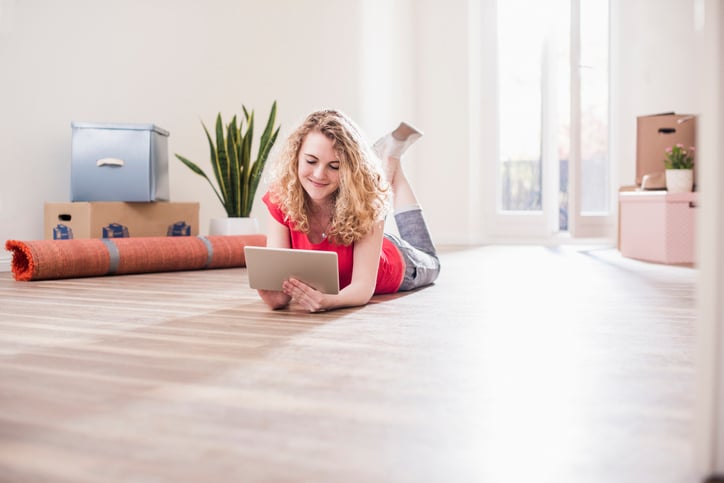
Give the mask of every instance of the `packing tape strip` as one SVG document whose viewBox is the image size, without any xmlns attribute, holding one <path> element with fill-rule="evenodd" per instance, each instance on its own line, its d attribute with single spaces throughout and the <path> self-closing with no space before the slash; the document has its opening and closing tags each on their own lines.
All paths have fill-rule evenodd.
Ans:
<svg viewBox="0 0 724 483">
<path fill-rule="evenodd" d="M 110 258 L 109 270 L 108 270 L 107 274 L 110 275 L 114 274 L 117 270 L 120 262 L 120 255 L 117 247 L 112 239 L 105 238 L 101 238 L 101 240 L 105 245 L 108 250 Z"/>
<path fill-rule="evenodd" d="M 212 261 L 213 255 L 213 247 L 211 243 L 206 237 L 199 235 L 198 238 L 203 242 L 207 249 L 207 259 L 206 263 L 203 268 L 208 268 L 210 265 Z"/>
</svg>

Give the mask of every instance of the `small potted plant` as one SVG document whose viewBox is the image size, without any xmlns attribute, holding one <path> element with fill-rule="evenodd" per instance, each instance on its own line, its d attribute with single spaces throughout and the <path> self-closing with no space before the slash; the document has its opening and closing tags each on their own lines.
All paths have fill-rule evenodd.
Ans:
<svg viewBox="0 0 724 483">
<path fill-rule="evenodd" d="M 687 149 L 680 143 L 672 147 L 667 147 L 665 151 L 666 153 L 664 161 L 666 170 L 666 186 L 669 193 L 691 192 L 693 188 L 693 181 L 694 155 L 695 149 L 692 145 Z"/>
<path fill-rule="evenodd" d="M 242 105 L 243 115 L 238 121 L 236 114 L 229 124 L 224 126 L 220 112 L 216 117 L 215 141 L 202 121 L 202 123 L 210 148 L 210 161 L 218 188 L 197 164 L 178 154 L 174 155 L 195 173 L 206 179 L 227 213 L 227 218 L 211 220 L 209 235 L 220 235 L 257 233 L 259 231 L 256 219 L 250 217 L 256 191 L 265 165 L 272 147 L 276 141 L 280 127 L 275 125 L 277 105 L 274 100 L 266 126 L 261 136 L 256 159 L 252 162 L 252 146 L 254 130 L 254 110 L 250 112 Z"/>
</svg>

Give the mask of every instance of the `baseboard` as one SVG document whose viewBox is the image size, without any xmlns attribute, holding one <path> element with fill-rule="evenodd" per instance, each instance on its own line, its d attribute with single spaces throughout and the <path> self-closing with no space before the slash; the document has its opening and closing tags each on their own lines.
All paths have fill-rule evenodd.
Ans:
<svg viewBox="0 0 724 483">
<path fill-rule="evenodd" d="M 0 254 L 0 272 L 8 272 L 11 270 L 11 266 L 12 254 L 8 253 L 6 254 Z"/>
</svg>

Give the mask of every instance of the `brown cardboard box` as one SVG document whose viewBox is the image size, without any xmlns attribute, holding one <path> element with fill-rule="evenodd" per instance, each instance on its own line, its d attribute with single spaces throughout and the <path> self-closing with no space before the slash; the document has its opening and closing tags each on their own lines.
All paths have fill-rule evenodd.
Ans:
<svg viewBox="0 0 724 483">
<path fill-rule="evenodd" d="M 664 113 L 655 115 L 639 116 L 637 121 L 636 172 L 636 185 L 640 186 L 644 175 L 665 172 L 664 162 L 666 148 L 681 142 L 687 149 L 691 146 L 696 146 L 696 115 L 683 115 L 672 113 Z M 696 169 L 694 169 L 694 175 L 696 180 Z M 694 162 L 698 161 L 695 155 Z"/>
<path fill-rule="evenodd" d="M 45 203 L 44 238 L 49 239 L 139 237 L 152 236 L 198 236 L 199 202 L 70 202 L 68 203 Z"/>
</svg>

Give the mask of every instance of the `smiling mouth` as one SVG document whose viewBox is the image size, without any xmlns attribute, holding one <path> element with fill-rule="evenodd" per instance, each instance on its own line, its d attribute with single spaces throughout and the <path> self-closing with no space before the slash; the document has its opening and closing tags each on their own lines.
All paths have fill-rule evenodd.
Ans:
<svg viewBox="0 0 724 483">
<path fill-rule="evenodd" d="M 314 186 L 320 188 L 326 187 L 327 185 L 327 183 L 323 183 L 315 181 L 311 179 L 308 179 L 309 182 Z"/>
</svg>

